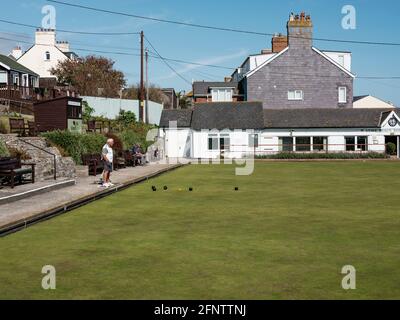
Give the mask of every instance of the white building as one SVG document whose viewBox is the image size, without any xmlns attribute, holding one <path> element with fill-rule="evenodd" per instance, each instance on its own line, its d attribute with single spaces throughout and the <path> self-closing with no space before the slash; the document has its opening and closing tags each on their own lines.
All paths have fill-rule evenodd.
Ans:
<svg viewBox="0 0 400 320">
<path fill-rule="evenodd" d="M 330 153 L 356 152 L 361 153 L 371 152 L 384 153 L 386 149 L 386 144 L 391 142 L 399 147 L 400 127 L 400 112 L 395 109 L 310 109 L 263 109 L 262 104 L 257 102 L 244 102 L 240 103 L 213 103 L 197 104 L 193 110 L 163 110 L 160 125 L 160 135 L 164 140 L 165 155 L 171 158 L 195 158 L 210 159 L 217 158 L 222 155 L 226 158 L 243 158 L 250 155 L 262 155 L 275 154 L 283 151 L 307 153 L 313 152 Z"/>
<path fill-rule="evenodd" d="M 52 29 L 43 29 L 41 28 L 36 30 L 35 37 L 35 44 L 24 53 L 18 48 L 14 49 L 11 55 L 21 64 L 40 75 L 40 80 L 54 80 L 57 78 L 49 71 L 53 68 L 56 68 L 59 62 L 62 62 L 68 59 L 76 60 L 77 56 L 74 52 L 70 51 L 69 43 L 64 41 L 56 41 L 56 31 Z"/>
<path fill-rule="evenodd" d="M 380 99 L 370 95 L 365 95 L 363 96 L 358 96 L 354 97 L 353 102 L 353 108 L 393 108 L 395 107 L 392 103 L 386 102 Z"/>
</svg>

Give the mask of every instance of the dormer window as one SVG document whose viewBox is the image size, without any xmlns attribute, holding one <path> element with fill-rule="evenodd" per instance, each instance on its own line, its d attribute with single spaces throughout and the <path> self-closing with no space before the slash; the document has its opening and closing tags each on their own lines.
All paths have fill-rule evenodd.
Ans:
<svg viewBox="0 0 400 320">
<path fill-rule="evenodd" d="M 50 53 L 51 52 L 47 51 L 45 53 L 45 59 L 46 61 L 50 61 L 51 55 L 50 57 Z"/>
<path fill-rule="evenodd" d="M 212 88 L 211 92 L 212 98 L 212 102 L 232 102 L 233 100 L 233 89 L 231 88 Z"/>
</svg>

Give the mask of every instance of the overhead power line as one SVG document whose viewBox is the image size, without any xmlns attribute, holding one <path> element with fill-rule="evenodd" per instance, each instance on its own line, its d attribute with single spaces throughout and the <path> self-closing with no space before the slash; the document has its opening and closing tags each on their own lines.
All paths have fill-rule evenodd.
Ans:
<svg viewBox="0 0 400 320">
<path fill-rule="evenodd" d="M 57 29 L 57 32 L 64 33 L 78 34 L 89 35 L 99 35 L 106 36 L 125 35 L 137 35 L 140 33 L 138 32 L 97 32 L 77 31 L 71 30 Z M 11 21 L 2 19 L 0 19 L 0 22 L 8 24 L 15 25 L 32 28 L 37 29 L 42 28 L 37 26 L 28 24 Z"/>
<path fill-rule="evenodd" d="M 166 64 L 168 68 L 172 70 L 177 76 L 190 85 L 192 85 L 191 81 L 190 81 L 184 77 L 179 73 L 176 71 L 174 67 L 173 67 L 161 56 L 157 50 L 149 40 L 146 36 L 145 39 L 147 42 L 152 48 L 160 59 Z"/>
<path fill-rule="evenodd" d="M 254 35 L 263 36 L 273 36 L 273 33 L 268 33 L 256 31 L 237 29 L 233 28 L 212 26 L 210 25 L 197 24 L 179 21 L 151 17 L 115 11 L 98 8 L 76 4 L 55 0 L 46 0 L 49 2 L 72 7 L 111 14 L 153 21 L 186 26 L 205 29 L 221 31 L 238 33 Z M 400 46 L 400 43 L 388 42 L 361 41 L 353 40 L 334 39 L 322 38 L 315 38 L 296 36 L 290 36 L 293 38 L 311 39 L 317 41 L 360 44 L 367 45 L 395 46 Z"/>
<path fill-rule="evenodd" d="M 168 61 L 182 64 L 199 66 L 206 67 L 225 69 L 230 70 L 234 70 L 237 68 L 208 64 L 204 64 L 197 62 L 193 62 L 185 60 L 162 57 L 146 37 L 146 40 L 153 49 L 148 51 L 152 53 L 149 57 L 163 61 L 165 63 Z M 82 45 L 85 47 L 74 47 L 74 50 L 79 51 L 92 53 L 109 54 L 127 56 L 134 56 L 138 57 L 141 55 L 139 53 L 116 51 L 101 50 L 91 49 L 89 45 Z M 295 78 L 308 78 L 313 77 L 326 78 L 335 77 L 337 76 L 325 75 L 307 74 L 303 73 L 289 72 L 284 72 L 270 71 L 270 75 L 286 75 L 291 76 Z M 356 79 L 375 80 L 400 80 L 400 76 L 357 76 Z M 34 43 L 28 41 L 22 40 L 3 37 L 0 37 L 0 40 L 9 41 L 33 45 Z M 168 64 L 169 68 L 186 82 L 191 82 L 179 74 L 172 66 Z M 54 45 L 42 44 L 37 44 L 43 46 L 52 46 Z M 131 50 L 139 50 L 141 49 L 131 48 Z M 290 67 L 296 67 L 295 65 Z"/>
</svg>

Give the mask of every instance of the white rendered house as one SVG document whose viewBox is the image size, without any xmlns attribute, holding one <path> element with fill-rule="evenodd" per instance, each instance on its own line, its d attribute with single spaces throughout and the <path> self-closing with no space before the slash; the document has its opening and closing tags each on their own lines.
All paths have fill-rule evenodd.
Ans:
<svg viewBox="0 0 400 320">
<path fill-rule="evenodd" d="M 371 152 L 384 153 L 386 149 L 386 143 L 393 142 L 397 147 L 399 156 L 400 147 L 400 112 L 395 109 L 322 109 L 263 109 L 262 104 L 257 102 L 239 102 L 237 103 L 214 103 L 196 104 L 193 110 L 163 110 L 160 125 L 160 135 L 164 140 L 165 155 L 171 158 L 214 159 L 220 157 L 238 159 L 254 155 L 262 155 L 275 154 L 280 152 L 323 153 L 362 153 Z"/>
<path fill-rule="evenodd" d="M 59 62 L 62 62 L 68 59 L 73 60 L 77 58 L 76 54 L 70 51 L 69 43 L 62 41 L 56 41 L 56 31 L 52 29 L 43 29 L 41 28 L 36 30 L 35 37 L 35 44 L 24 53 L 14 51 L 13 54 L 17 55 L 17 62 L 30 69 L 39 75 L 41 80 L 46 79 L 51 79 L 55 80 L 57 78 L 49 71 L 53 68 L 56 68 Z"/>
<path fill-rule="evenodd" d="M 370 95 L 367 95 L 363 96 L 358 96 L 354 97 L 353 102 L 353 108 L 386 108 L 384 109 L 390 108 L 394 108 L 395 106 L 390 103 Z"/>
</svg>

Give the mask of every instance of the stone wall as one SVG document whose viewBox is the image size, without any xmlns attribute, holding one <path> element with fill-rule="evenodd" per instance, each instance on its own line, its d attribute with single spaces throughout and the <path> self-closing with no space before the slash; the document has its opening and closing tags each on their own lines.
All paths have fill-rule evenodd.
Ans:
<svg viewBox="0 0 400 320">
<path fill-rule="evenodd" d="M 35 172 L 35 179 L 38 181 L 53 179 L 54 175 L 54 157 L 51 155 L 35 147 L 28 144 L 28 142 L 51 153 L 56 155 L 56 160 L 57 178 L 76 178 L 76 172 L 75 165 L 71 157 L 62 157 L 58 149 L 49 145 L 43 137 L 18 137 L 13 134 L 0 134 L 0 138 L 4 141 L 8 148 L 12 148 L 24 153 L 31 158 L 28 160 L 23 160 L 23 162 L 36 163 Z"/>
</svg>

